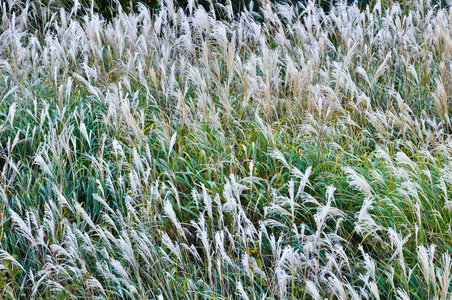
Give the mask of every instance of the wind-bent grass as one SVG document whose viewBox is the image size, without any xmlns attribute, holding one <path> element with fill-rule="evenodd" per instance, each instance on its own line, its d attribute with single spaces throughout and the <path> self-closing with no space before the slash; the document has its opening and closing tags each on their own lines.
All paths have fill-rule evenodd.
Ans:
<svg viewBox="0 0 452 300">
<path fill-rule="evenodd" d="M 402 8 L 396 3 L 383 9 L 380 2 L 364 11 L 340 3 L 327 14 L 313 3 L 296 7 L 263 1 L 260 16 L 246 11 L 224 22 L 194 2 L 186 12 L 178 10 L 170 0 L 163 3 L 155 17 L 143 5 L 137 14 L 120 14 L 109 23 L 86 8 L 75 6 L 71 12 L 43 2 L 0 1 L 0 226 L 0 298 L 99 299 L 263 299 L 447 299 L 451 298 L 452 176 L 449 100 L 451 91 L 452 9 L 432 6 L 429 1 L 416 1 Z"/>
</svg>

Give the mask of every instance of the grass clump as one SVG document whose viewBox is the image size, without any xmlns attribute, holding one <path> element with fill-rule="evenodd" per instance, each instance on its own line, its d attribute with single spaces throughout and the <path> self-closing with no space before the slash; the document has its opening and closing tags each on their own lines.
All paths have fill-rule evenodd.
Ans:
<svg viewBox="0 0 452 300">
<path fill-rule="evenodd" d="M 142 4 L 137 13 L 120 13 L 109 22 L 86 7 L 59 10 L 41 3 L 39 13 L 26 2 L 1 2 L 0 56 L 0 298 L 160 299 L 449 299 L 451 295 L 451 193 L 452 173 L 449 105 L 452 47 L 452 9 L 417 0 L 401 8 L 397 3 L 360 10 L 356 5 L 338 4 L 326 13 L 312 1 L 304 7 L 262 1 L 260 14 L 245 11 L 224 21 L 195 3 L 186 12 L 165 0 L 155 16 Z"/>
</svg>

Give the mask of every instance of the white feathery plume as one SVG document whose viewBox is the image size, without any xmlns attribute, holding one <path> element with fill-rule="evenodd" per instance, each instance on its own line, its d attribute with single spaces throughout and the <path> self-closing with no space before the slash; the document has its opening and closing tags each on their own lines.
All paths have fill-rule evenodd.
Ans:
<svg viewBox="0 0 452 300">
<path fill-rule="evenodd" d="M 188 0 L 187 3 L 188 1 L 187 6 L 189 11 L 189 15 L 191 16 L 193 12 L 193 10 L 195 7 L 195 0 Z"/>
<path fill-rule="evenodd" d="M 397 300 L 409 300 L 411 299 L 407 292 L 406 291 L 401 289 L 402 288 L 397 288 L 397 296 Z"/>
<path fill-rule="evenodd" d="M 103 297 L 107 297 L 107 295 L 105 291 L 101 282 L 99 282 L 99 280 L 93 276 L 90 276 L 86 281 L 85 283 L 87 288 L 91 290 L 95 290 L 99 291 L 102 295 Z"/>
<path fill-rule="evenodd" d="M 6 261 L 5 260 L 10 262 L 14 265 L 18 267 L 23 271 L 25 271 L 25 270 L 21 264 L 11 255 L 7 252 L 1 249 L 0 250 L 0 258 L 2 261 Z M 2 265 L 0 263 L 0 270 L 2 270 L 1 266 L 5 267 Z"/>
<path fill-rule="evenodd" d="M 292 168 L 292 172 L 293 172 L 295 176 L 301 179 L 296 197 L 295 198 L 297 200 L 304 191 L 304 189 L 306 185 L 309 181 L 308 179 L 310 175 L 312 170 L 312 166 L 308 166 L 310 167 L 307 167 L 305 173 L 303 174 L 298 168 L 294 167 Z"/>
<path fill-rule="evenodd" d="M 276 149 L 272 150 L 274 151 L 269 152 L 269 156 L 276 160 L 279 160 L 286 168 L 290 169 L 290 167 L 287 161 L 284 156 L 284 155 L 280 150 Z"/>
<path fill-rule="evenodd" d="M 376 300 L 380 300 L 380 294 L 379 292 L 377 283 L 374 281 L 372 281 L 368 283 L 369 290 L 370 290 L 372 294 L 375 298 Z"/>
<path fill-rule="evenodd" d="M 75 209 L 90 226 L 92 229 L 96 230 L 96 226 L 95 225 L 89 216 L 86 212 L 84 208 L 82 207 L 80 203 L 79 203 L 75 200 L 74 199 L 73 204 Z"/>
<path fill-rule="evenodd" d="M 212 279 L 212 259 L 211 255 L 210 244 L 208 238 L 208 232 L 206 227 L 205 226 L 205 220 L 203 215 L 201 214 L 197 223 L 192 220 L 191 223 L 197 230 L 197 235 L 198 239 L 200 239 L 206 253 L 207 263 L 207 269 L 210 281 L 213 282 Z"/>
<path fill-rule="evenodd" d="M 41 155 L 37 155 L 34 160 L 34 163 L 39 165 L 43 171 L 52 177 L 53 177 L 53 175 L 49 167 L 44 160 L 44 159 Z"/>
<path fill-rule="evenodd" d="M 55 219 L 53 214 L 52 207 L 56 207 L 50 199 L 49 204 L 50 205 L 45 205 L 44 208 L 44 217 L 43 228 L 47 230 L 46 231 L 50 233 L 53 240 L 56 240 L 56 228 Z"/>
<path fill-rule="evenodd" d="M 331 271 L 328 278 L 329 284 L 329 285 L 334 292 L 335 296 L 342 300 L 348 299 L 346 291 L 344 287 L 344 283 L 333 273 Z"/>
<path fill-rule="evenodd" d="M 389 51 L 384 60 L 377 69 L 370 83 L 371 88 L 372 87 L 375 86 L 376 81 L 382 76 L 388 67 L 387 64 L 388 60 L 392 57 L 391 51 Z"/>
<path fill-rule="evenodd" d="M 203 196 L 204 202 L 208 215 L 211 221 L 212 220 L 213 222 L 212 204 L 212 200 L 210 196 L 208 194 L 204 184 L 200 185 L 202 186 Z"/>
<path fill-rule="evenodd" d="M 357 74 L 359 74 L 366 82 L 370 87 L 371 85 L 371 83 L 368 77 L 367 73 L 363 67 L 362 66 L 358 66 L 355 70 Z"/>
<path fill-rule="evenodd" d="M 343 170 L 347 176 L 348 182 L 350 185 L 358 189 L 362 192 L 368 195 L 372 195 L 372 188 L 364 177 L 356 172 L 356 171 L 349 167 L 344 167 Z"/>
<path fill-rule="evenodd" d="M 172 151 L 177 139 L 177 132 L 174 132 L 174 133 L 171 138 L 169 143 L 168 152 L 167 156 L 170 157 Z"/>
<path fill-rule="evenodd" d="M 435 246 L 433 243 L 428 249 L 423 246 L 424 245 L 418 246 L 417 250 L 418 258 L 421 268 L 423 274 L 425 279 L 428 284 L 432 283 L 436 291 L 435 273 L 434 262 Z"/>
<path fill-rule="evenodd" d="M 287 245 L 282 252 L 281 256 L 278 260 L 278 267 L 288 272 L 293 272 L 291 273 L 295 274 L 300 262 L 300 255 L 298 252 L 298 250 L 294 250 L 291 246 Z"/>
<path fill-rule="evenodd" d="M 306 289 L 308 294 L 315 300 L 322 300 L 322 298 L 318 289 L 317 289 L 316 285 L 313 281 L 309 280 L 306 280 Z"/>
<path fill-rule="evenodd" d="M 186 237 L 183 229 L 177 218 L 176 214 L 170 201 L 171 200 L 167 200 L 164 205 L 164 210 L 166 214 L 170 219 L 174 226 L 175 226 L 178 233 L 180 235 L 185 239 L 186 239 Z"/>
<path fill-rule="evenodd" d="M 15 101 L 9 108 L 7 119 L 10 123 L 12 127 L 13 126 L 14 118 L 17 108 L 17 104 Z M 5 99 L 8 95 L 7 95 L 3 98 Z"/>
<path fill-rule="evenodd" d="M 248 277 L 251 277 L 250 260 L 250 258 L 248 254 L 246 253 L 244 253 L 241 260 L 242 266 L 244 270 Z"/>
<path fill-rule="evenodd" d="M 125 156 L 125 154 L 121 145 L 115 138 L 112 142 L 112 145 L 114 153 L 116 157 L 119 155 L 123 157 Z"/>
<path fill-rule="evenodd" d="M 397 255 L 399 256 L 399 263 L 402 269 L 403 273 L 406 279 L 407 277 L 406 266 L 403 254 L 403 247 L 406 242 L 407 242 L 411 235 L 411 234 L 405 237 L 398 233 L 393 229 L 392 228 L 388 228 L 388 232 L 391 242 L 391 246 L 394 247 L 395 245 L 395 251 L 393 256 L 391 260 Z"/>
<path fill-rule="evenodd" d="M 249 300 L 249 298 L 244 289 L 243 286 L 242 282 L 240 280 L 236 282 L 237 290 L 237 292 L 236 292 L 239 297 L 244 300 Z"/>
<path fill-rule="evenodd" d="M 409 166 L 413 171 L 417 171 L 418 170 L 418 166 L 403 152 L 399 151 L 396 155 L 396 162 L 400 164 Z"/>
<path fill-rule="evenodd" d="M 362 246 L 360 245 L 358 249 L 362 254 L 364 259 L 363 263 L 368 275 L 370 275 L 370 278 L 375 280 L 376 278 L 375 265 L 375 261 L 371 258 L 369 254 L 365 252 Z"/>
<path fill-rule="evenodd" d="M 59 189 L 56 185 L 52 185 L 52 189 L 54 193 L 57 198 L 58 202 L 61 207 L 67 207 L 73 214 L 74 212 L 72 206 L 70 205 L 65 196 L 61 193 Z M 59 213 L 61 214 L 62 212 L 60 211 Z"/>
<path fill-rule="evenodd" d="M 277 286 L 279 290 L 279 295 L 280 299 L 285 299 L 287 292 L 287 285 L 291 277 L 290 275 L 286 274 L 286 272 L 284 270 L 277 266 L 274 271 L 276 275 L 277 281 Z"/>
<path fill-rule="evenodd" d="M 441 263 L 443 267 L 443 269 L 437 269 L 437 276 L 440 284 L 441 290 L 441 300 L 446 300 L 449 293 L 448 291 L 450 286 L 451 280 L 451 258 L 448 252 L 442 254 L 441 259 Z"/>
<path fill-rule="evenodd" d="M 371 196 L 369 196 L 364 199 L 363 204 L 360 210 L 357 215 L 357 222 L 355 222 L 355 228 L 357 232 L 363 235 L 372 234 L 372 236 L 380 240 L 382 240 L 377 233 L 377 231 L 382 229 L 382 227 L 376 223 L 373 217 L 369 214 L 368 210 L 372 208 L 373 200 Z"/>
<path fill-rule="evenodd" d="M 86 127 L 84 123 L 81 123 L 79 128 L 81 133 L 88 143 L 90 146 L 90 138 L 87 132 L 87 131 Z"/>
<path fill-rule="evenodd" d="M 174 244 L 170 237 L 169 237 L 167 233 L 159 230 L 160 234 L 162 237 L 162 241 L 165 246 L 175 255 L 180 263 L 182 263 L 181 254 L 181 253 L 178 243 Z"/>
<path fill-rule="evenodd" d="M 229 255 L 227 255 L 227 254 L 224 247 L 224 240 L 225 240 L 224 236 L 224 231 L 217 231 L 215 234 L 215 242 L 216 250 L 221 256 L 222 261 L 224 262 L 224 261 L 230 265 L 233 266 L 234 264 Z"/>
<path fill-rule="evenodd" d="M 34 238 L 30 224 L 26 224 L 24 220 L 15 212 L 10 208 L 9 211 L 10 216 L 20 234 L 30 242 L 30 246 L 34 247 L 35 246 L 37 245 L 35 238 Z"/>
</svg>

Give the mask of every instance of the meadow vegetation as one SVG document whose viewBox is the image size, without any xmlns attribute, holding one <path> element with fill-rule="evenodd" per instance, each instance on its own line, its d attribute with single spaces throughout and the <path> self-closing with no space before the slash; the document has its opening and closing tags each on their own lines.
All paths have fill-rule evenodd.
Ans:
<svg viewBox="0 0 452 300">
<path fill-rule="evenodd" d="M 189 0 L 186 10 L 177 9 L 172 0 L 164 0 L 154 16 L 144 4 L 134 13 L 121 13 L 108 22 L 89 7 L 60 8 L 38 1 L 0 0 L 0 299 L 236 299 L 451 299 L 452 197 L 452 132 L 450 102 L 452 87 L 452 9 L 417 0 L 401 7 L 397 2 L 384 6 L 379 2 L 361 11 L 357 6 L 339 2 L 326 13 L 313 2 L 296 5 L 261 2 L 259 14 L 248 9 L 234 15 L 231 3 L 221 6 L 224 17 Z"/>
</svg>

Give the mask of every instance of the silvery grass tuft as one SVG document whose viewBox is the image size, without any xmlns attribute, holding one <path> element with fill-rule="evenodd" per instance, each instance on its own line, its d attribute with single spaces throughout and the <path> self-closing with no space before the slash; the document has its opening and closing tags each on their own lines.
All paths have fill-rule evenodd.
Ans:
<svg viewBox="0 0 452 300">
<path fill-rule="evenodd" d="M 427 1 L 377 3 L 362 10 L 343 1 L 324 11 L 313 0 L 297 5 L 259 1 L 259 12 L 249 7 L 233 16 L 231 0 L 203 7 L 198 1 L 189 1 L 185 11 L 171 0 L 162 1 L 154 14 L 141 3 L 136 13 L 120 13 L 109 22 L 77 1 L 70 11 L 53 2 L 0 1 L 0 298 L 7 299 L 355 299 L 451 299 L 451 272 L 452 146 L 449 104 L 452 82 L 452 8 Z"/>
</svg>

